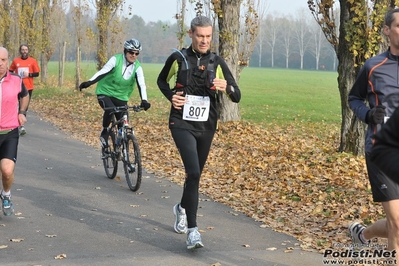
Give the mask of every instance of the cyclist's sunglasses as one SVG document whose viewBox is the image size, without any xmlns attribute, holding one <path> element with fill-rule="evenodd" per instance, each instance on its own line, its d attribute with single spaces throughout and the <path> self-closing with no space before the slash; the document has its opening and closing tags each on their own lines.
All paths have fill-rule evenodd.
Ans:
<svg viewBox="0 0 399 266">
<path fill-rule="evenodd" d="M 128 50 L 127 52 L 132 55 L 135 55 L 137 56 L 141 53 L 137 52 L 131 50 Z"/>
</svg>

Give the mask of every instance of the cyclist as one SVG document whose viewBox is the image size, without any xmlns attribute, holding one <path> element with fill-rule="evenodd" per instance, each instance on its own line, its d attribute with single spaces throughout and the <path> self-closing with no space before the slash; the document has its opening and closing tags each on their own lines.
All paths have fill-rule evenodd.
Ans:
<svg viewBox="0 0 399 266">
<path fill-rule="evenodd" d="M 144 110 L 148 110 L 152 106 L 147 100 L 146 86 L 145 84 L 144 73 L 140 63 L 137 59 L 142 47 L 139 41 L 135 39 L 131 39 L 124 42 L 124 50 L 123 54 L 117 54 L 111 57 L 105 65 L 87 81 L 81 83 L 79 86 L 80 91 L 98 82 L 95 93 L 96 93 L 99 105 L 104 109 L 109 107 L 122 106 L 126 105 L 133 91 L 135 83 L 137 83 L 141 100 L 141 106 Z M 103 127 L 100 137 L 100 141 L 103 148 L 108 147 L 108 128 L 112 119 L 111 110 L 104 110 L 102 125 Z M 115 115 L 118 120 L 122 117 L 122 113 L 116 113 Z"/>
</svg>

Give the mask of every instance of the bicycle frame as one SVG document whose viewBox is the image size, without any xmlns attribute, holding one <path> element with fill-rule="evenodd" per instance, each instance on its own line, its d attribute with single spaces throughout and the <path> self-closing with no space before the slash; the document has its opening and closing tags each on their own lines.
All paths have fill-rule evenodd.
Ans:
<svg viewBox="0 0 399 266">
<path fill-rule="evenodd" d="M 137 191 L 140 186 L 142 173 L 141 160 L 140 152 L 137 140 L 135 136 L 133 126 L 129 126 L 129 109 L 133 109 L 136 113 L 142 110 L 137 106 L 119 106 L 121 107 L 116 107 L 104 109 L 105 110 L 112 110 L 111 113 L 113 115 L 109 135 L 113 145 L 107 148 L 109 153 L 108 155 L 103 151 L 103 157 L 104 166 L 107 176 L 112 179 L 116 176 L 118 161 L 122 161 L 124 168 L 125 175 L 129 188 L 133 191 Z M 122 115 L 121 119 L 117 120 L 114 114 L 122 111 Z M 109 170 L 110 163 L 108 160 L 111 158 L 113 169 L 111 174 Z M 119 130 L 121 130 L 122 135 L 119 139 Z M 114 138 L 118 135 L 118 141 Z"/>
</svg>

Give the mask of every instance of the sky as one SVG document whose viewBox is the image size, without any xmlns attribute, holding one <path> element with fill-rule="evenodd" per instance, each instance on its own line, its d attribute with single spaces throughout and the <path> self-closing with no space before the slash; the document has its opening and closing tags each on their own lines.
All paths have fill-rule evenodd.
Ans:
<svg viewBox="0 0 399 266">
<path fill-rule="evenodd" d="M 177 22 L 173 17 L 177 12 L 177 4 L 181 1 L 175 0 L 150 0 L 144 1 L 130 0 L 126 0 L 127 4 L 132 6 L 132 14 L 135 15 L 141 16 L 144 20 L 147 23 L 151 21 L 159 21 L 157 20 L 166 21 L 172 23 Z M 287 14 L 285 15 L 293 14 L 300 9 L 303 8 L 307 9 L 307 0 L 263 0 L 268 8 L 266 12 L 276 14 Z"/>
</svg>

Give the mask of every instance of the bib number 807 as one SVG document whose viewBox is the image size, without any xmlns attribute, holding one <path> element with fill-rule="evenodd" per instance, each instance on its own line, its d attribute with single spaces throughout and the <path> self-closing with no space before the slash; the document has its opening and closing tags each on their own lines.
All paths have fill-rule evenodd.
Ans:
<svg viewBox="0 0 399 266">
<path fill-rule="evenodd" d="M 206 110 L 206 108 L 204 107 L 197 107 L 191 106 L 189 110 L 189 115 L 192 116 L 197 116 L 195 117 L 203 116 Z"/>
<path fill-rule="evenodd" d="M 186 95 L 186 102 L 183 109 L 183 118 L 184 120 L 193 121 L 207 121 L 209 116 L 210 106 L 210 99 L 208 96 L 202 97 L 204 96 Z"/>
</svg>

